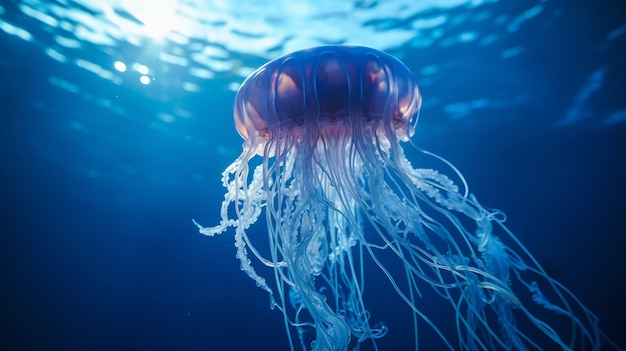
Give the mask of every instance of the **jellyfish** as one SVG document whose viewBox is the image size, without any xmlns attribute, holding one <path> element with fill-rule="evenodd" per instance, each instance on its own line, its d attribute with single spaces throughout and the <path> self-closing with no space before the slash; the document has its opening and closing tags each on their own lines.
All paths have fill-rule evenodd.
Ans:
<svg viewBox="0 0 626 351">
<path fill-rule="evenodd" d="M 217 227 L 203 227 L 194 221 L 203 235 L 212 236 L 233 229 L 236 252 L 242 270 L 270 295 L 270 307 L 282 311 L 290 349 L 341 350 L 364 348 L 379 349 L 379 339 L 389 331 L 384 323 L 372 315 L 364 297 L 379 284 L 388 284 L 405 304 L 412 317 L 414 334 L 409 341 L 417 350 L 426 337 L 437 339 L 441 348 L 453 350 L 599 349 L 610 342 L 600 330 L 597 318 L 565 287 L 551 277 L 505 225 L 505 215 L 501 211 L 485 208 L 470 191 L 461 173 L 448 160 L 420 148 L 412 142 L 422 100 L 415 76 L 402 62 L 388 54 L 370 48 L 351 46 L 322 46 L 287 54 L 260 67 L 243 82 L 234 101 L 235 128 L 244 140 L 242 154 L 223 171 L 222 182 L 226 190 Z M 434 320 L 428 299 L 440 299 L 445 309 L 437 309 L 437 320 L 444 314 L 456 328 L 451 333 Z M 401 143 L 411 145 L 416 153 L 440 167 L 421 167 L 411 164 Z M 266 225 L 261 234 L 251 229 L 264 213 Z M 371 269 L 380 269 L 382 281 L 368 281 Z"/>
</svg>

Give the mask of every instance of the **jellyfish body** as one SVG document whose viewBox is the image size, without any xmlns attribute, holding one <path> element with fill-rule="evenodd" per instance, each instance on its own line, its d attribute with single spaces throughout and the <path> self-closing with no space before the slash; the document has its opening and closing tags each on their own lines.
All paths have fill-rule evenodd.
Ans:
<svg viewBox="0 0 626 351">
<path fill-rule="evenodd" d="M 408 160 L 399 142 L 408 141 L 413 134 L 422 99 L 414 76 L 404 64 L 390 55 L 369 48 L 345 46 L 323 46 L 286 55 L 267 63 L 245 80 L 236 96 L 234 114 L 237 131 L 244 138 L 243 153 L 223 172 L 223 184 L 227 190 L 221 209 L 221 223 L 216 227 L 199 227 L 202 234 L 213 236 L 234 227 L 236 248 L 241 267 L 270 296 L 271 304 L 283 312 L 291 349 L 344 350 L 368 342 L 377 350 L 377 339 L 385 335 L 387 327 L 372 319 L 362 296 L 372 285 L 365 267 L 377 266 L 413 315 L 415 349 L 419 347 L 424 326 L 448 349 L 534 349 L 555 347 L 565 349 L 599 349 L 606 340 L 597 325 L 597 319 L 567 289 L 549 277 L 533 257 L 504 225 L 504 214 L 482 207 L 468 191 L 462 176 L 445 160 L 422 150 L 423 154 L 451 170 L 461 188 L 449 177 L 430 168 L 415 168 Z M 449 335 L 433 321 L 424 308 L 426 295 L 439 297 L 447 303 L 449 316 L 456 325 L 456 333 Z M 257 243 L 266 237 L 249 231 L 262 213 L 266 216 L 268 249 L 259 251 Z M 259 274 L 253 262 L 272 268 L 274 281 Z M 404 268 L 400 273 L 385 266 L 391 256 Z M 430 288 L 435 294 L 422 294 Z"/>
</svg>

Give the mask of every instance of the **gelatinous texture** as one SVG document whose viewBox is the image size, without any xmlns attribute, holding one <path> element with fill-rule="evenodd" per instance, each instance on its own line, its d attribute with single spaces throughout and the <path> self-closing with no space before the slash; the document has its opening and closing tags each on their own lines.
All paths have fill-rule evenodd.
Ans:
<svg viewBox="0 0 626 351">
<path fill-rule="evenodd" d="M 236 127 L 245 140 L 242 153 L 223 173 L 222 183 L 227 190 L 221 209 L 221 221 L 216 227 L 199 227 L 201 233 L 211 236 L 233 228 L 238 259 L 242 270 L 270 295 L 270 305 L 283 313 L 290 349 L 341 350 L 352 348 L 379 349 L 378 341 L 388 330 L 369 310 L 363 294 L 379 289 L 386 278 L 390 291 L 407 304 L 407 319 L 412 316 L 413 334 L 402 348 L 414 343 L 415 348 L 460 350 L 593 349 L 611 345 L 599 329 L 597 318 L 567 289 L 552 279 L 506 226 L 504 213 L 483 207 L 470 192 L 462 175 L 447 161 L 421 149 L 424 161 L 435 161 L 451 172 L 452 178 L 434 169 L 414 167 L 406 157 L 400 143 L 412 136 L 421 99 L 414 76 L 399 61 L 379 51 L 362 47 L 328 46 L 292 53 L 266 64 L 245 81 L 235 100 Z M 251 228 L 264 211 L 267 233 L 253 232 Z M 369 281 L 372 267 L 380 270 L 376 282 Z M 387 294 L 375 305 L 384 306 L 393 298 Z M 258 266 L 271 268 L 270 280 Z M 251 161 L 258 153 L 262 158 L 261 163 Z M 269 243 L 256 246 L 265 237 Z M 252 173 L 249 166 L 257 164 Z"/>
<path fill-rule="evenodd" d="M 390 127 L 399 140 L 407 141 L 413 134 L 421 101 L 420 93 L 414 76 L 402 62 L 387 54 L 370 48 L 343 46 L 323 46 L 290 54 L 269 62 L 245 80 L 236 97 L 234 117 L 237 130 L 244 139 L 251 139 L 262 149 L 269 139 L 295 135 L 300 143 L 305 135 L 315 141 L 324 128 L 366 130 L 372 133 L 381 132 Z"/>
</svg>

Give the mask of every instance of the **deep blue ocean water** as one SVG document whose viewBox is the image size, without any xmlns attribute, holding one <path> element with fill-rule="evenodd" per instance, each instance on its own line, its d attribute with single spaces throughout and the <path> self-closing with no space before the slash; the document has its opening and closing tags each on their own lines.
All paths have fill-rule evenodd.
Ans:
<svg viewBox="0 0 626 351">
<path fill-rule="evenodd" d="M 414 143 L 444 157 L 458 167 L 483 205 L 507 212 L 509 227 L 553 277 L 571 289 L 599 318 L 604 331 L 622 347 L 626 346 L 626 129 L 626 1 L 415 1 L 323 1 L 279 6 L 251 0 L 229 8 L 228 2 L 168 2 L 164 12 L 157 11 L 163 2 L 120 1 L 0 1 L 0 199 L 2 224 L 0 234 L 0 348 L 7 350 L 199 350 L 254 349 L 285 350 L 288 346 L 281 313 L 270 310 L 268 297 L 239 268 L 231 232 L 209 239 L 197 233 L 192 217 L 206 225 L 217 223 L 223 194 L 220 172 L 240 154 L 242 141 L 233 126 L 232 104 L 237 87 L 256 66 L 294 49 L 329 43 L 366 45 L 385 50 L 405 62 L 418 76 L 424 99 Z M 403 349 L 412 343 L 410 315 L 398 317 L 403 309 L 401 300 L 381 289 L 375 310 L 391 330 L 380 342 L 382 349 Z M 262 224 L 252 229 L 264 236 Z"/>
</svg>

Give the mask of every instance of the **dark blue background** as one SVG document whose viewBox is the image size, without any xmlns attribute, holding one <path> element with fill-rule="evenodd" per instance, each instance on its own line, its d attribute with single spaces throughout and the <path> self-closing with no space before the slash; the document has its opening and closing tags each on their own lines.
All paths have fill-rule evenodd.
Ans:
<svg viewBox="0 0 626 351">
<path fill-rule="evenodd" d="M 231 232 L 210 239 L 201 236 L 191 222 L 192 217 L 207 225 L 216 224 L 223 193 L 219 174 L 239 153 L 241 142 L 232 125 L 233 92 L 225 88 L 229 80 L 206 80 L 201 94 L 191 94 L 155 87 L 119 86 L 94 78 L 93 74 L 48 58 L 41 48 L 0 31 L 0 153 L 0 295 L 0 346 L 4 349 L 286 349 L 287 345 L 281 313 L 270 310 L 267 295 L 239 270 Z M 609 118 L 626 108 L 626 40 L 623 32 L 609 41 L 607 35 L 625 25 L 626 7 L 623 1 L 546 3 L 547 11 L 559 9 L 561 16 L 540 21 L 526 31 L 511 34 L 503 47 L 473 44 L 437 46 L 430 50 L 407 47 L 389 51 L 413 69 L 423 83 L 424 105 L 414 140 L 419 146 L 445 157 L 462 171 L 482 204 L 506 211 L 511 229 L 555 278 L 565 284 L 599 317 L 604 330 L 624 348 L 626 261 L 626 118 Z M 404 348 L 412 339 L 404 334 L 410 329 L 387 318 L 402 303 L 392 297 L 381 302 L 381 317 L 390 327 L 389 335 L 380 342 L 384 349 Z M 49 77 L 66 77 L 94 96 L 110 97 L 126 109 L 121 115 L 49 84 Z M 604 69 L 602 86 L 585 99 L 585 110 L 569 113 L 596 71 Z M 151 116 L 181 106 L 192 112 L 192 117 L 169 124 L 154 121 Z M 487 97 L 489 104 L 457 115 L 445 109 L 452 103 Z M 517 44 L 527 48 L 523 54 L 504 60 L 498 53 Z M 420 68 L 438 63 L 447 69 L 423 78 Z M 493 8 L 516 13 L 515 5 L 495 4 Z M 446 28 L 448 35 L 468 28 Z M 252 229 L 264 237 L 262 225 Z M 264 61 L 241 55 L 240 60 Z"/>
</svg>

